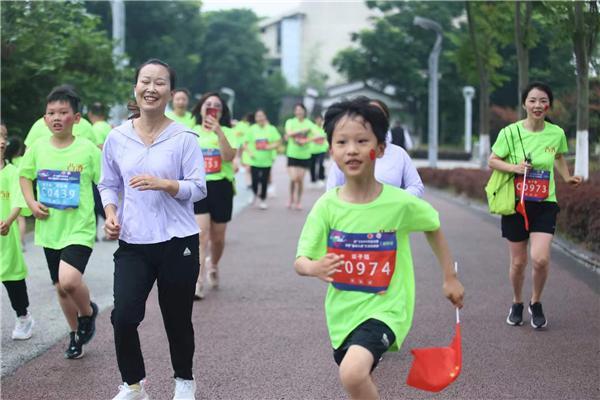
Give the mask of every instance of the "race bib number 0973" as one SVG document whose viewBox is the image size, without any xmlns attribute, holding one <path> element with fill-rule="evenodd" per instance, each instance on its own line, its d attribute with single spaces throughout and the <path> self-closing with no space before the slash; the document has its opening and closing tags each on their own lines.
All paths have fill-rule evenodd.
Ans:
<svg viewBox="0 0 600 400">
<path fill-rule="evenodd" d="M 524 200 L 531 201 L 539 202 L 545 200 L 549 195 L 550 171 L 538 170 L 532 170 L 527 173 L 526 185 L 525 187 Z M 523 175 L 517 175 L 514 180 L 515 186 L 515 195 L 520 198 L 523 186 Z"/>
</svg>

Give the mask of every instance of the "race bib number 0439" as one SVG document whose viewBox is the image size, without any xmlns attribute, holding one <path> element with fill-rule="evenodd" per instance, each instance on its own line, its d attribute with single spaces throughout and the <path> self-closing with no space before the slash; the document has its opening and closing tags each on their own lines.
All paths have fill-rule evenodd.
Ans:
<svg viewBox="0 0 600 400">
<path fill-rule="evenodd" d="M 530 201 L 540 202 L 546 199 L 549 195 L 549 189 L 550 171 L 538 170 L 532 170 L 527 173 L 527 177 L 524 198 L 525 200 Z M 515 194 L 519 199 L 521 194 L 523 185 L 523 175 L 519 175 L 514 178 L 515 188 Z"/>
<path fill-rule="evenodd" d="M 78 208 L 80 200 L 80 171 L 39 170 L 37 175 L 38 195 L 38 200 L 48 207 L 59 209 Z"/>
<path fill-rule="evenodd" d="M 204 159 L 205 173 L 212 174 L 221 172 L 222 162 L 221 155 L 219 149 L 211 148 L 206 149 L 202 149 L 203 157 Z"/>
<path fill-rule="evenodd" d="M 335 230 L 329 232 L 328 243 L 328 253 L 333 253 L 343 257 L 343 265 L 333 276 L 333 286 L 340 290 L 357 291 L 382 294 L 386 292 L 388 288 L 395 269 L 397 246 L 396 234 L 392 232 L 366 233 L 346 233 Z"/>
</svg>

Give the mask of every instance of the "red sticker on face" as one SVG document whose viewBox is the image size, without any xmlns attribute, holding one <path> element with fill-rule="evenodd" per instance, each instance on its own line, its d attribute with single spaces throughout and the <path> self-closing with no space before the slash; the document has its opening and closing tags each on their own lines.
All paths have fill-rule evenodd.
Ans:
<svg viewBox="0 0 600 400">
<path fill-rule="evenodd" d="M 547 111 L 549 109 L 549 105 L 545 105 L 544 107 L 544 111 Z"/>
<path fill-rule="evenodd" d="M 372 148 L 369 155 L 371 160 L 374 161 L 376 157 L 375 149 L 374 151 Z"/>
</svg>

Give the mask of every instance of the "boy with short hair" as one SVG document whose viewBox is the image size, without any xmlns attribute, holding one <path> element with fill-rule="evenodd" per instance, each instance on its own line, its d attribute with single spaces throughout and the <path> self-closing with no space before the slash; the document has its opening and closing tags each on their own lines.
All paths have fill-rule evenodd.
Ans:
<svg viewBox="0 0 600 400">
<path fill-rule="evenodd" d="M 345 175 L 346 182 L 343 186 L 326 192 L 315 204 L 308 217 L 299 240 L 295 268 L 298 274 L 317 277 L 329 283 L 325 306 L 327 323 L 335 360 L 340 367 L 339 374 L 344 388 L 351 399 L 379 399 L 378 391 L 370 375 L 384 352 L 398 350 L 411 326 L 414 307 L 414 275 L 409 240 L 409 232 L 423 231 L 440 264 L 444 277 L 443 292 L 456 307 L 462 307 L 464 290 L 454 271 L 451 254 L 441 231 L 438 214 L 428 203 L 392 186 L 379 183 L 374 177 L 375 159 L 383 155 L 388 122 L 381 110 L 365 101 L 354 100 L 331 105 L 326 114 L 324 127 L 331 145 L 330 155 Z"/>
<path fill-rule="evenodd" d="M 89 106 L 88 113 L 88 117 L 92 125 L 92 129 L 95 137 L 95 142 L 101 150 L 102 149 L 108 135 L 112 128 L 110 124 L 106 121 L 107 117 L 106 107 L 102 103 L 94 102 Z"/>
<path fill-rule="evenodd" d="M 91 340 L 95 332 L 95 322 L 98 312 L 98 306 L 90 300 L 89 290 L 82 278 L 93 247 L 96 235 L 92 182 L 98 182 L 100 175 L 100 151 L 90 140 L 72 136 L 73 125 L 80 120 L 78 95 L 70 88 L 63 86 L 53 89 L 47 98 L 45 121 L 52 133 L 51 137 L 37 139 L 25 153 L 19 171 L 21 188 L 26 201 L 35 218 L 35 244 L 43 247 L 52 281 L 56 288 L 60 305 L 70 327 L 70 342 L 64 356 L 69 359 L 83 357 L 83 345 Z M 37 179 L 37 200 L 34 196 L 32 182 Z"/>
</svg>

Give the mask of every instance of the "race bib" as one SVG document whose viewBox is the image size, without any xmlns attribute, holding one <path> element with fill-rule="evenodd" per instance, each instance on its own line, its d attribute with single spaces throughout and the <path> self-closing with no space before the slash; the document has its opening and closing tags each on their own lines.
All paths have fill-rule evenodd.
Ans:
<svg viewBox="0 0 600 400">
<path fill-rule="evenodd" d="M 335 230 L 329 232 L 328 243 L 328 252 L 343 256 L 343 266 L 333 276 L 333 286 L 339 290 L 356 291 L 381 294 L 386 293 L 395 269 L 397 247 L 396 234 L 392 232 L 384 232 L 364 234 L 360 233 L 346 233 Z"/>
<path fill-rule="evenodd" d="M 37 175 L 38 195 L 38 201 L 48 207 L 58 209 L 78 208 L 80 200 L 80 171 L 39 170 Z"/>
<path fill-rule="evenodd" d="M 324 143 L 325 142 L 325 138 L 323 137 L 316 137 L 314 141 L 315 143 L 320 145 Z"/>
<path fill-rule="evenodd" d="M 213 148 L 206 149 L 202 149 L 203 156 L 204 160 L 205 172 L 207 174 L 212 174 L 221 172 L 222 162 L 221 154 L 219 149 Z"/>
<path fill-rule="evenodd" d="M 540 202 L 546 199 L 549 195 L 550 171 L 540 170 L 532 170 L 528 171 L 524 196 L 524 200 L 531 201 Z M 515 188 L 515 193 L 518 198 L 520 198 L 523 185 L 523 175 L 517 175 L 514 180 Z"/>
<path fill-rule="evenodd" d="M 268 150 L 268 139 L 257 139 L 255 142 L 255 146 L 257 150 Z"/>
<path fill-rule="evenodd" d="M 294 140 L 296 143 L 297 144 L 301 146 L 306 144 L 305 141 L 308 135 L 308 133 L 301 133 L 294 136 Z"/>
</svg>

